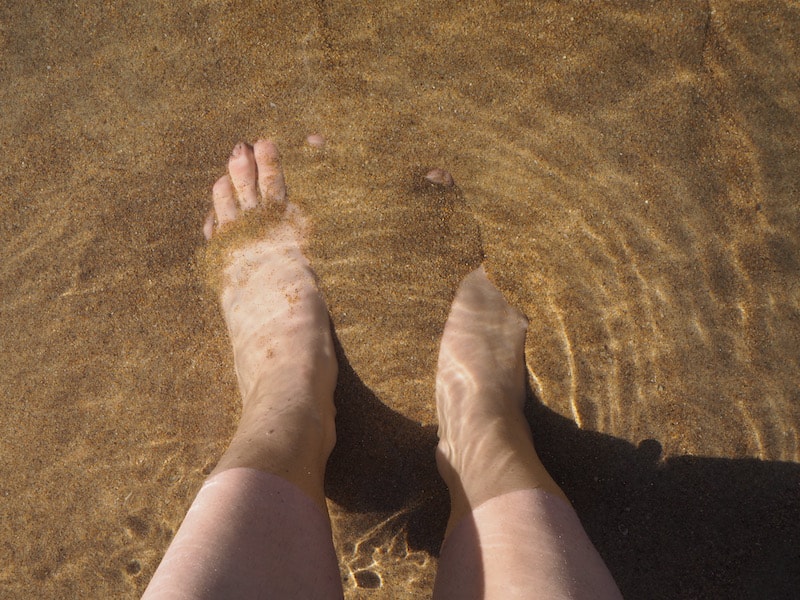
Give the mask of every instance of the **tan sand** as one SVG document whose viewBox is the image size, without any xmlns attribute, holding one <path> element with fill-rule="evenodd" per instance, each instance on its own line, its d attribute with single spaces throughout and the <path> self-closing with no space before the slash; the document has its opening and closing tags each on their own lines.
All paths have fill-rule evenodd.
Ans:
<svg viewBox="0 0 800 600">
<path fill-rule="evenodd" d="M 800 47 L 800 11 L 795 1 L 572 2 L 500 3 L 286 2 L 242 9 L 226 2 L 46 2 L 6 3 L 0 10 L 0 238 L 0 394 L 1 597 L 138 597 L 197 490 L 225 447 L 236 421 L 238 401 L 224 326 L 195 258 L 211 189 L 236 141 L 272 135 L 282 149 L 290 195 L 315 222 L 312 249 L 341 347 L 338 441 L 327 481 L 347 598 L 416 598 L 430 593 L 447 506 L 434 466 L 433 372 L 438 339 L 455 282 L 483 250 L 491 275 L 532 320 L 527 348 L 532 390 L 531 418 L 538 445 L 628 598 L 789 598 L 800 588 L 800 287 Z M 449 169 L 461 189 L 453 198 L 431 197 L 420 178 L 432 166 Z M 306 144 L 309 133 L 325 136 L 322 148 Z"/>
</svg>

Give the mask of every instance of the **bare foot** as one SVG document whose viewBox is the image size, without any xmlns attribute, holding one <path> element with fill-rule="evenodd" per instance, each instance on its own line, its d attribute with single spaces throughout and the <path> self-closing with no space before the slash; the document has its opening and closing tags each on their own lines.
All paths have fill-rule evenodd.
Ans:
<svg viewBox="0 0 800 600">
<path fill-rule="evenodd" d="M 491 498 L 516 490 L 540 487 L 567 499 L 543 467 L 535 451 L 530 430 L 523 413 L 525 397 L 525 376 L 524 349 L 527 321 L 523 314 L 508 304 L 497 288 L 488 280 L 484 268 L 480 267 L 466 276 L 459 287 L 446 323 L 440 348 L 436 385 L 436 397 L 440 439 L 437 450 L 437 466 L 450 491 L 451 509 L 448 531 L 474 508 Z"/>
<path fill-rule="evenodd" d="M 230 446 L 216 468 L 216 472 L 235 467 L 251 467 L 282 476 L 301 488 L 324 507 L 325 503 L 322 486 L 325 464 L 335 443 L 333 391 L 338 373 L 327 308 L 317 286 L 316 278 L 303 251 L 305 222 L 296 205 L 286 202 L 286 188 L 277 150 L 273 142 L 261 140 L 252 148 L 240 142 L 234 149 L 228 164 L 229 174 L 219 179 L 213 187 L 214 210 L 205 222 L 204 233 L 217 254 L 223 257 L 217 266 L 221 307 L 229 331 L 243 404 L 241 420 Z M 262 221 L 258 237 L 252 237 L 252 221 Z"/>
</svg>

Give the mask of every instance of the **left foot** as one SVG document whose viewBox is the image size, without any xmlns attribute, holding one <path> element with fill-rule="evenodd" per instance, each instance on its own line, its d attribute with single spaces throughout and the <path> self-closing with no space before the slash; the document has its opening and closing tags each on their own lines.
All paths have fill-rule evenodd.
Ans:
<svg viewBox="0 0 800 600">
<path fill-rule="evenodd" d="M 210 276 L 217 281 L 221 306 L 233 348 L 234 362 L 243 402 L 241 420 L 230 446 L 215 471 L 248 466 L 279 475 L 297 485 L 324 507 L 322 486 L 325 464 L 335 442 L 333 394 L 338 373 L 327 307 L 318 288 L 315 275 L 304 253 L 304 219 L 295 205 L 286 202 L 286 190 L 277 150 L 273 142 L 261 140 L 254 147 L 241 143 L 236 145 L 229 161 L 228 174 L 217 181 L 213 189 L 214 209 L 205 222 L 204 233 L 209 240 Z"/>
</svg>

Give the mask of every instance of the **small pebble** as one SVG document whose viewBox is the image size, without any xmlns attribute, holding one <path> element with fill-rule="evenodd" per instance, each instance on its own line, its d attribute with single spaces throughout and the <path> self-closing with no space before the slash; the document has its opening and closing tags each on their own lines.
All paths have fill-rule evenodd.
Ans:
<svg viewBox="0 0 800 600">
<path fill-rule="evenodd" d="M 427 180 L 435 184 L 442 185 L 448 187 L 452 186 L 454 183 L 453 179 L 450 173 L 442 169 L 436 168 L 427 173 L 425 177 Z"/>
<path fill-rule="evenodd" d="M 311 134 L 307 136 L 306 141 L 309 145 L 316 148 L 320 148 L 324 147 L 325 143 L 325 139 L 322 135 L 318 134 Z"/>
</svg>

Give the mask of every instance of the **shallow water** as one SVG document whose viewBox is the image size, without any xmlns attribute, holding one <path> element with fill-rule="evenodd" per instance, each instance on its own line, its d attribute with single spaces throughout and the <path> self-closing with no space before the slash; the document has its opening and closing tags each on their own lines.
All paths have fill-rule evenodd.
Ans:
<svg viewBox="0 0 800 600">
<path fill-rule="evenodd" d="M 3 369 L 0 477 L 3 500 L 1 591 L 14 597 L 137 597 L 146 584 L 201 481 L 223 451 L 235 423 L 238 399 L 223 324 L 194 264 L 208 193 L 236 140 L 272 135 L 282 148 L 290 193 L 315 221 L 313 252 L 340 343 L 339 440 L 327 480 L 347 597 L 418 597 L 430 591 L 447 505 L 432 459 L 435 418 L 432 401 L 436 344 L 457 276 L 470 264 L 479 238 L 492 278 L 529 316 L 530 415 L 537 444 L 628 598 L 790 598 L 800 586 L 800 369 L 800 333 L 798 180 L 800 176 L 800 12 L 795 2 L 582 3 L 546 1 L 509 7 L 391 3 L 277 3 L 243 10 L 223 3 L 41 3 L 0 7 L 2 188 L 0 307 Z M 419 176 L 434 165 L 451 171 L 460 189 L 448 221 L 418 186 Z M 313 131 L 328 140 L 322 151 L 303 145 Z"/>
</svg>

